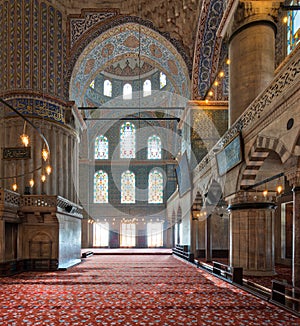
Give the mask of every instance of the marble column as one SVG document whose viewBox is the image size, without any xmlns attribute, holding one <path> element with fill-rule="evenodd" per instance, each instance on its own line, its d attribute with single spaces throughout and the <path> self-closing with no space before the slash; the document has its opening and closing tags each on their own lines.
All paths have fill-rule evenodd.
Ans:
<svg viewBox="0 0 300 326">
<path fill-rule="evenodd" d="M 245 192 L 241 191 L 235 195 L 234 199 L 231 199 L 229 207 L 230 213 L 230 255 L 229 259 L 231 267 L 242 267 L 244 275 L 267 276 L 275 275 L 274 235 L 274 210 L 275 208 L 274 199 L 270 197 L 266 198 L 255 192 Z"/>
</svg>

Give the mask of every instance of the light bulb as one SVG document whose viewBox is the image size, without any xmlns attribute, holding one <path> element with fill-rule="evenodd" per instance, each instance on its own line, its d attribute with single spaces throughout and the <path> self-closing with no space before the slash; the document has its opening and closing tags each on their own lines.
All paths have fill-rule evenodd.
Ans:
<svg viewBox="0 0 300 326">
<path fill-rule="evenodd" d="M 263 196 L 266 197 L 268 193 L 268 190 L 264 190 L 263 192 Z"/>
<path fill-rule="evenodd" d="M 51 166 L 49 164 L 46 168 L 46 172 L 49 176 L 51 174 L 52 170 Z"/>
<path fill-rule="evenodd" d="M 220 77 L 224 77 L 224 72 L 222 70 L 219 74 Z"/>
<path fill-rule="evenodd" d="M 45 161 L 48 159 L 49 153 L 47 150 L 48 149 L 43 149 L 42 152 L 42 157 L 44 160 Z"/>
<path fill-rule="evenodd" d="M 209 91 L 208 95 L 211 96 L 213 95 L 213 91 Z"/>
<path fill-rule="evenodd" d="M 34 185 L 34 180 L 32 178 L 29 182 L 30 187 L 33 187 Z"/>
<path fill-rule="evenodd" d="M 22 142 L 25 147 L 27 147 L 29 144 L 29 136 L 23 133 L 20 137 Z"/>
<path fill-rule="evenodd" d="M 13 191 L 16 191 L 17 189 L 18 188 L 16 183 L 15 182 L 12 186 Z"/>
<path fill-rule="evenodd" d="M 282 192 L 283 188 L 281 185 L 278 185 L 277 188 L 277 193 L 280 194 Z"/>
<path fill-rule="evenodd" d="M 284 16 L 282 20 L 285 25 L 288 21 L 288 17 L 286 16 Z"/>
<path fill-rule="evenodd" d="M 43 173 L 41 176 L 41 181 L 44 182 L 46 181 L 46 177 Z"/>
</svg>

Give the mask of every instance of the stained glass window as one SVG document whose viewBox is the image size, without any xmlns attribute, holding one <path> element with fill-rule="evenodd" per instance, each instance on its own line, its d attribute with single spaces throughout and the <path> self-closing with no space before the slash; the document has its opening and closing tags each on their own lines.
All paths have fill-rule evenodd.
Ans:
<svg viewBox="0 0 300 326">
<path fill-rule="evenodd" d="M 112 97 L 112 84 L 110 80 L 106 80 L 104 81 L 104 85 L 103 92 L 104 96 Z"/>
<path fill-rule="evenodd" d="M 161 159 L 161 141 L 160 137 L 156 135 L 153 135 L 148 138 L 148 159 Z"/>
<path fill-rule="evenodd" d="M 126 122 L 121 126 L 120 131 L 120 158 L 135 158 L 136 137 L 135 132 L 136 130 L 134 124 L 130 123 L 131 122 Z"/>
<path fill-rule="evenodd" d="M 292 11 L 288 11 L 287 14 L 287 47 L 287 53 L 289 54 L 296 46 L 299 42 L 300 38 L 300 13 L 297 9 Z M 298 5 L 298 1 L 290 1 L 290 5 Z"/>
<path fill-rule="evenodd" d="M 121 203 L 135 203 L 135 174 L 132 172 L 128 170 L 124 172 L 123 172 L 121 176 Z"/>
<path fill-rule="evenodd" d="M 161 89 L 166 86 L 167 82 L 166 75 L 162 72 L 160 72 L 160 89 Z"/>
<path fill-rule="evenodd" d="M 151 81 L 148 79 L 144 81 L 143 86 L 143 96 L 145 97 L 151 95 Z"/>
<path fill-rule="evenodd" d="M 95 140 L 95 154 L 94 158 L 97 159 L 108 159 L 108 140 L 105 136 L 101 135 L 99 136 L 97 136 Z"/>
<path fill-rule="evenodd" d="M 126 100 L 132 99 L 132 88 L 131 84 L 127 83 L 123 86 L 123 99 Z"/>
<path fill-rule="evenodd" d="M 148 186 L 148 203 L 163 203 L 163 188 L 164 184 L 163 179 L 163 175 L 159 170 L 155 169 L 154 169 L 149 173 Z"/>
<path fill-rule="evenodd" d="M 108 174 L 105 172 L 101 170 L 99 171 L 97 171 L 94 175 L 94 203 L 108 203 Z"/>
</svg>

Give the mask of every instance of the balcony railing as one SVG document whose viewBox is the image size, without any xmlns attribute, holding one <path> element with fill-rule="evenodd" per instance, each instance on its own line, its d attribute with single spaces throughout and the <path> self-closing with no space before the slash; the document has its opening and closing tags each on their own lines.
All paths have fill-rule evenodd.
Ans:
<svg viewBox="0 0 300 326">
<path fill-rule="evenodd" d="M 8 207 L 14 207 L 16 208 L 20 206 L 20 194 L 14 192 L 6 189 L 0 189 L 0 204 L 5 206 Z"/>
<path fill-rule="evenodd" d="M 31 208 L 48 208 L 52 211 L 59 211 L 69 213 L 73 215 L 81 216 L 82 207 L 60 196 L 36 195 L 25 195 L 21 196 L 21 195 L 12 191 L 5 189 L 0 189 L 0 204 L 4 207 L 8 207 L 22 210 L 23 209 L 27 210 Z"/>
</svg>

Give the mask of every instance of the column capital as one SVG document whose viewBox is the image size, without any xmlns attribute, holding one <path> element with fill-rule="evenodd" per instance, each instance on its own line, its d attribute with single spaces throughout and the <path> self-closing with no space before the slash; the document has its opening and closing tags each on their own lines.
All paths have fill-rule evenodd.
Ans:
<svg viewBox="0 0 300 326">
<path fill-rule="evenodd" d="M 290 169 L 287 171 L 285 171 L 285 175 L 290 185 L 297 188 L 300 188 L 300 167 L 296 167 L 291 169 Z"/>
<path fill-rule="evenodd" d="M 251 0 L 253 1 L 240 0 L 234 15 L 234 20 L 232 20 L 230 31 L 230 35 L 232 35 L 243 27 L 249 24 L 256 24 L 260 22 L 269 22 L 270 24 L 274 24 L 275 29 L 275 20 L 278 16 L 279 11 L 281 4 L 285 1 L 265 1 Z"/>
<path fill-rule="evenodd" d="M 264 14 L 270 15 L 277 18 L 278 10 L 283 2 L 284 4 L 284 0 L 275 1 L 271 1 L 265 0 L 266 1 L 257 0 L 253 0 L 249 1 L 245 0 L 239 0 L 241 1 L 239 2 L 244 4 L 244 8 L 245 16 L 246 17 L 251 15 Z"/>
<path fill-rule="evenodd" d="M 277 17 L 278 15 L 278 11 L 282 3 L 284 3 L 284 0 L 276 1 L 266 1 L 254 0 L 250 1 L 244 0 L 240 0 L 240 3 L 242 3 L 244 8 L 244 17 L 246 18 L 255 15 L 269 15 L 273 17 Z"/>
</svg>

